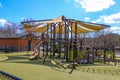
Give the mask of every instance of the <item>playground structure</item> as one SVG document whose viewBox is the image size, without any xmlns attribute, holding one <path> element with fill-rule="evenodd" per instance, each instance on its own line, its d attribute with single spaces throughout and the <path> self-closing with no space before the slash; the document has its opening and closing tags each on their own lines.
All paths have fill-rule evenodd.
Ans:
<svg viewBox="0 0 120 80">
<path fill-rule="evenodd" d="M 87 22 L 80 21 L 72 19 L 68 19 L 64 16 L 61 16 L 55 19 L 39 20 L 30 21 L 22 22 L 22 25 L 23 23 L 25 29 L 26 29 L 28 33 L 32 33 L 37 32 L 41 33 L 45 35 L 45 34 L 49 35 L 49 42 L 48 40 L 45 44 L 43 40 L 47 40 L 45 38 L 47 37 L 43 37 L 42 41 L 39 45 L 39 47 L 41 46 L 43 47 L 43 51 L 44 61 L 43 63 L 45 63 L 45 60 L 48 55 L 48 52 L 50 57 L 53 57 L 57 55 L 59 57 L 57 58 L 66 59 L 66 61 L 76 61 L 79 57 L 80 59 L 80 57 L 82 53 L 80 46 L 79 48 L 78 39 L 78 34 L 90 32 L 100 31 L 100 30 L 110 26 L 107 25 L 99 24 Z M 106 60 L 106 54 L 104 54 L 104 63 Z M 87 58 L 89 62 L 89 53 L 87 56 Z M 93 59 L 94 61 L 94 54 L 92 54 Z M 104 53 L 106 53 L 105 50 Z M 35 57 L 34 55 L 33 59 Z M 114 60 L 114 55 L 113 58 Z M 81 57 L 84 58 L 86 57 Z M 42 44 L 44 45 L 41 45 Z"/>
</svg>

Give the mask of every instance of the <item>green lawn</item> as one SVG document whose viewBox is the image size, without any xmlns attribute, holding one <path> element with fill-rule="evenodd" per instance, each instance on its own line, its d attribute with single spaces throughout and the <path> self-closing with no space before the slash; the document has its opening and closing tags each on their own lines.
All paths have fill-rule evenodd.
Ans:
<svg viewBox="0 0 120 80">
<path fill-rule="evenodd" d="M 47 59 L 45 64 L 43 64 L 43 59 L 41 59 L 34 61 L 29 61 L 29 56 L 26 55 L 26 52 L 21 52 L 17 53 L 0 53 L 0 70 L 4 71 L 11 74 L 15 76 L 23 79 L 24 80 L 119 80 L 120 78 L 120 68 L 119 66 L 115 66 L 112 64 L 106 64 L 98 63 L 86 65 L 78 65 L 77 69 L 75 70 L 71 69 L 67 69 L 59 68 L 55 66 L 51 63 L 49 58 Z"/>
</svg>

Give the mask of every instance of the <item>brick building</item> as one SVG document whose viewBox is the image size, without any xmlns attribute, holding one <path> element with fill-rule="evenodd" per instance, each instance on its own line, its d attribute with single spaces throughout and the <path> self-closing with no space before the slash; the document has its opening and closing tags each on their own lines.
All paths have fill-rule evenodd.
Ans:
<svg viewBox="0 0 120 80">
<path fill-rule="evenodd" d="M 37 40 L 33 40 L 31 36 L 32 35 L 28 35 L 16 34 L 0 34 L 0 53 L 2 51 L 6 52 L 4 51 L 8 52 L 6 51 L 24 51 L 31 50 L 31 49 L 35 43 L 36 41 Z"/>
</svg>

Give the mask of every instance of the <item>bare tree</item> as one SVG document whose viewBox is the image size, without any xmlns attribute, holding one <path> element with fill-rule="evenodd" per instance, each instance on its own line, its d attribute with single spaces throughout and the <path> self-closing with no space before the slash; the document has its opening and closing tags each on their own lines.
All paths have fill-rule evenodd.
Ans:
<svg viewBox="0 0 120 80">
<path fill-rule="evenodd" d="M 109 48 L 114 48 L 115 46 L 119 46 L 120 44 L 120 36 L 117 34 L 111 33 L 105 36 L 107 36 L 108 37 L 107 46 L 111 47 Z"/>
<path fill-rule="evenodd" d="M 6 25 L 5 23 L 3 27 L 2 25 L 1 32 L 3 34 L 13 34 L 17 33 L 18 27 L 19 27 L 17 23 L 8 22 Z"/>
<path fill-rule="evenodd" d="M 84 43 L 85 43 L 85 39 L 87 38 L 88 34 L 89 33 L 82 33 L 84 34 L 79 34 L 78 37 L 78 41 L 80 45 L 80 48 L 82 48 Z"/>
<path fill-rule="evenodd" d="M 100 31 L 99 34 L 99 38 L 102 42 L 104 48 L 108 47 L 107 46 L 108 36 L 106 35 L 111 33 L 109 29 L 111 28 L 108 28 L 110 27 L 106 28 Z"/>
</svg>

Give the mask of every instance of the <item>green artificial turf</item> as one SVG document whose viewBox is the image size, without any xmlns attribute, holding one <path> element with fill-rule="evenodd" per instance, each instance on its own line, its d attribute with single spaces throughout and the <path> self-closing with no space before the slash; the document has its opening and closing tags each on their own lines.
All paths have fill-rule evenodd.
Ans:
<svg viewBox="0 0 120 80">
<path fill-rule="evenodd" d="M 29 57 L 26 52 L 20 52 L 16 53 L 0 53 L 0 70 L 4 71 L 11 74 L 15 76 L 23 79 L 24 80 L 119 80 L 120 78 L 120 68 L 117 64 L 117 66 L 114 66 L 114 64 L 106 64 L 98 63 L 86 65 L 78 65 L 76 69 L 77 70 L 71 69 L 66 69 L 58 67 L 57 67 L 51 63 L 49 58 L 46 59 L 46 63 L 44 65 L 43 63 L 43 59 L 41 58 L 38 60 L 33 61 L 29 61 Z"/>
<path fill-rule="evenodd" d="M 0 54 L 0 61 L 2 61 L 8 59 L 8 57 L 6 55 L 2 54 Z"/>
</svg>

